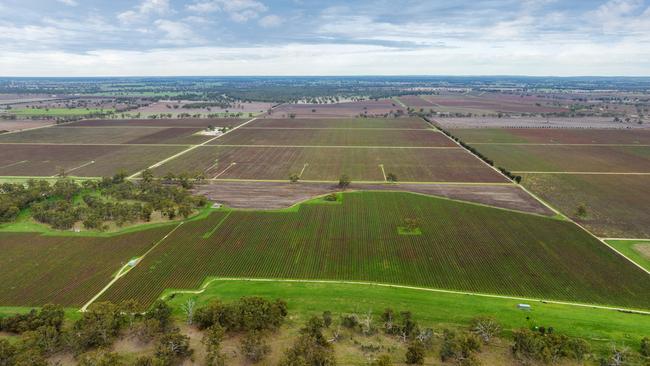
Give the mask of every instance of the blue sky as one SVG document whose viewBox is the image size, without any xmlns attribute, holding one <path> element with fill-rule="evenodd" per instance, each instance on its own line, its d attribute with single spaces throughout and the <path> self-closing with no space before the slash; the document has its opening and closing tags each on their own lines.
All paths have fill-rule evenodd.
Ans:
<svg viewBox="0 0 650 366">
<path fill-rule="evenodd" d="M 195 0 L 122 0 L 102 1 L 80 0 L 0 0 L 0 76 L 216 75 L 560 75 L 629 75 L 650 76 L 650 0 L 568 1 L 555 0 L 425 1 Z"/>
</svg>

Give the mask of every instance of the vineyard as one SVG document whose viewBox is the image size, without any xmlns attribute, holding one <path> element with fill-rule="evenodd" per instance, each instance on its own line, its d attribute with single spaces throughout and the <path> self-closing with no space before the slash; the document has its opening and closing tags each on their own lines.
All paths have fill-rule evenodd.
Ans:
<svg viewBox="0 0 650 366">
<path fill-rule="evenodd" d="M 0 269 L 0 306 L 36 306 L 48 303 L 55 303 L 67 306 L 78 306 L 87 301 L 110 281 L 113 274 L 133 257 L 140 255 L 172 229 L 169 226 L 128 234 L 106 237 L 68 236 L 70 235 L 50 236 L 28 233 L 0 233 Z"/>
<path fill-rule="evenodd" d="M 207 276 L 350 280 L 369 281 L 505 295 L 511 295 L 646 308 L 650 302 L 650 282 L 640 280 L 644 273 L 570 222 L 414 194 L 385 192 L 358 192 L 343 194 L 342 204 L 304 203 L 296 209 L 280 211 L 218 211 L 207 219 L 186 223 L 159 245 L 133 270 L 99 299 L 117 301 L 134 298 L 148 305 L 167 288 L 197 288 Z M 417 221 L 422 235 L 398 235 L 398 229 L 407 218 Z"/>
</svg>

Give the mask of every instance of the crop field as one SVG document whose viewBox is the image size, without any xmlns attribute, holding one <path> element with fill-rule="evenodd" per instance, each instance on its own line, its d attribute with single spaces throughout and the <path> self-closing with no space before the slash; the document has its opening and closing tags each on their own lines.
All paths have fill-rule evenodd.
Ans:
<svg viewBox="0 0 650 366">
<path fill-rule="evenodd" d="M 348 174 L 352 180 L 369 181 L 384 181 L 381 165 L 386 173 L 395 173 L 400 181 L 429 182 L 437 182 L 441 181 L 506 183 L 506 179 L 460 148 L 373 148 L 299 147 L 201 146 L 155 169 L 155 175 L 163 175 L 169 172 L 179 173 L 189 170 L 203 170 L 208 178 L 233 179 L 287 180 L 290 174 L 303 172 L 300 179 L 337 181 L 341 174 Z"/>
<path fill-rule="evenodd" d="M 650 238 L 650 196 L 647 191 L 650 186 L 650 176 L 621 175 L 543 174 L 524 174 L 522 183 L 534 193 L 589 229 L 597 235 L 604 237 L 627 237 Z M 577 209 L 579 205 L 584 205 L 586 209 L 586 216 L 577 216 Z"/>
<path fill-rule="evenodd" d="M 499 94 L 494 93 L 480 95 L 458 94 L 434 95 L 423 95 L 422 98 L 438 106 L 455 109 L 473 109 L 479 111 L 501 112 L 520 113 L 541 113 L 564 112 L 569 110 L 563 106 L 557 104 L 558 102 L 550 99 L 527 96 Z"/>
<path fill-rule="evenodd" d="M 505 167 L 514 172 L 600 172 L 623 173 L 650 173 L 650 146 L 596 146 L 586 145 L 582 146 L 572 145 L 545 146 L 533 145 L 491 144 L 489 145 L 476 145 L 477 149 L 484 155 L 495 161 L 495 165 Z"/>
<path fill-rule="evenodd" d="M 418 109 L 421 108 L 426 110 L 431 109 L 435 106 L 435 104 L 417 95 L 409 95 L 405 96 L 401 96 L 397 98 L 404 104 L 412 108 Z"/>
<path fill-rule="evenodd" d="M 36 306 L 48 303 L 55 303 L 67 306 L 78 306 L 89 300 L 110 281 L 113 274 L 133 257 L 142 254 L 153 244 L 162 238 L 172 228 L 168 226 L 134 233 L 108 237 L 60 236 L 50 236 L 28 233 L 0 233 L 0 269 L 0 306 Z"/>
<path fill-rule="evenodd" d="M 371 128 L 394 129 L 430 129 L 430 126 L 423 120 L 419 118 L 408 118 L 405 117 L 401 118 L 313 118 L 307 119 L 303 118 L 289 119 L 277 119 L 261 118 L 254 121 L 243 128 L 250 128 L 254 127 L 261 128 L 316 128 L 320 129 L 331 128 L 339 128 L 352 129 L 356 128 L 365 129 Z"/>
<path fill-rule="evenodd" d="M 647 308 L 650 303 L 650 282 L 640 280 L 645 273 L 570 222 L 407 193 L 375 192 L 344 193 L 340 204 L 304 203 L 297 210 L 275 211 L 219 211 L 205 220 L 193 221 L 182 226 L 146 256 L 140 264 L 111 287 L 99 300 L 119 301 L 134 298 L 147 305 L 167 289 L 197 288 L 208 276 L 268 278 L 355 280 L 530 297 Z M 418 219 L 421 235 L 399 235 L 398 228 L 406 217 Z"/>
<path fill-rule="evenodd" d="M 648 129 L 648 124 L 639 125 L 638 123 L 621 121 L 615 122 L 613 118 L 609 117 L 505 117 L 501 117 L 455 117 L 451 118 L 439 117 L 435 117 L 435 122 L 445 128 L 450 129 L 457 128 L 461 129 L 468 128 L 534 128 L 549 129 L 553 128 L 574 129 L 632 129 L 637 130 Z"/>
<path fill-rule="evenodd" d="M 650 145 L 650 130 L 608 129 L 542 129 L 522 128 L 514 129 L 481 128 L 479 129 L 455 129 L 449 130 L 453 135 L 459 137 L 465 142 L 470 144 L 497 143 L 519 143 L 542 144 L 609 144 Z"/>
<path fill-rule="evenodd" d="M 156 144 L 164 143 L 171 144 L 188 144 L 199 143 L 210 138 L 206 136 L 194 135 L 201 129 L 195 128 L 137 127 L 51 127 L 10 134 L 0 135 L 0 143 L 45 143 L 68 144 Z"/>
<path fill-rule="evenodd" d="M 186 127 L 205 128 L 209 126 L 222 127 L 234 127 L 245 122 L 247 119 L 230 118 L 208 119 L 191 119 L 186 119 L 116 119 L 94 120 L 84 120 L 67 124 L 60 127 Z"/>
<path fill-rule="evenodd" d="M 182 150 L 184 146 L 149 146 L 89 145 L 7 144 L 0 144 L 0 176 L 51 176 L 59 173 L 60 169 L 64 169 L 68 174 L 76 176 L 110 176 L 121 170 L 131 173 L 144 169 L 152 164 L 176 153 Z"/>
<path fill-rule="evenodd" d="M 289 146 L 363 146 L 372 147 L 379 146 L 428 147 L 456 147 L 457 145 L 443 134 L 433 130 L 409 130 L 355 129 L 250 129 L 244 127 L 226 135 L 210 143 L 214 145 L 266 145 Z"/>
</svg>

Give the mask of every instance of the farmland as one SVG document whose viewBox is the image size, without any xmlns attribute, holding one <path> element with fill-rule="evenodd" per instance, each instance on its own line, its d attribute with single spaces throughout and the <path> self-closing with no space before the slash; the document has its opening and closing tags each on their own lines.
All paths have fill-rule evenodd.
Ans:
<svg viewBox="0 0 650 366">
<path fill-rule="evenodd" d="M 261 118 L 254 121 L 246 126 L 250 128 L 299 128 L 297 129 L 308 128 L 324 129 L 331 128 L 338 129 L 342 128 L 347 129 L 353 129 L 357 128 L 364 129 L 374 128 L 387 129 L 429 129 L 430 127 L 425 121 L 420 118 L 405 118 L 314 118 L 276 119 Z"/>
<path fill-rule="evenodd" d="M 574 146 L 565 145 L 551 146 L 502 144 L 491 144 L 489 145 L 477 145 L 480 152 L 494 161 L 496 165 L 505 167 L 514 172 L 598 172 L 621 173 L 650 173 L 650 146 L 592 146 L 588 145 Z"/>
<path fill-rule="evenodd" d="M 59 173 L 62 168 L 70 175 L 95 177 L 112 175 L 121 170 L 131 173 L 141 170 L 158 161 L 182 150 L 183 146 L 143 146 L 69 145 L 27 144 L 0 144 L 0 176 L 51 176 Z"/>
<path fill-rule="evenodd" d="M 37 306 L 49 303 L 56 303 L 68 306 L 78 306 L 88 300 L 103 287 L 107 284 L 113 274 L 133 257 L 141 254 L 172 229 L 168 226 L 161 228 L 114 236 L 99 236 L 43 235 L 28 233 L 0 233 L 0 250 L 3 254 L 0 258 L 0 287 L 0 304 L 12 306 Z"/>
<path fill-rule="evenodd" d="M 75 127 L 176 127 L 199 128 L 205 128 L 209 126 L 222 127 L 234 127 L 245 122 L 245 119 L 220 118 L 218 119 L 198 119 L 185 118 L 181 119 L 114 119 L 92 120 L 84 120 L 70 123 L 64 126 Z"/>
<path fill-rule="evenodd" d="M 300 179 L 335 181 L 343 174 L 349 175 L 353 180 L 368 181 L 385 181 L 380 164 L 382 164 L 386 173 L 393 172 L 402 181 L 430 182 L 445 181 L 505 183 L 505 178 L 485 166 L 477 159 L 460 148 L 414 148 L 350 147 L 346 148 L 334 147 L 283 147 L 201 146 L 153 170 L 156 175 L 163 175 L 169 172 L 179 173 L 185 171 L 190 167 L 192 171 L 205 171 L 208 178 L 232 179 L 287 180 L 290 174 L 303 172 Z"/>
<path fill-rule="evenodd" d="M 304 204 L 293 210 L 271 212 L 255 211 L 219 211 L 206 219 L 185 224 L 157 247 L 129 274 L 115 283 L 101 299 L 117 301 L 133 297 L 147 304 L 155 299 L 167 288 L 197 288 L 207 276 L 270 278 L 313 278 L 368 281 L 508 295 L 534 297 L 645 308 L 650 300 L 650 283 L 637 279 L 645 274 L 570 222 L 406 193 L 376 192 L 344 193 L 340 204 Z M 408 216 L 419 219 L 421 235 L 399 235 L 398 228 Z"/>
<path fill-rule="evenodd" d="M 297 118 L 352 118 L 360 116 L 371 117 L 380 117 L 400 111 L 403 113 L 404 109 L 397 103 L 389 99 L 375 100 L 371 100 L 325 104 L 284 104 L 274 110 L 269 117 L 285 119 L 293 115 Z"/>
<path fill-rule="evenodd" d="M 650 176 L 618 175 L 609 174 L 605 175 L 563 174 L 525 174 L 522 181 L 525 186 L 540 197 L 585 226 L 596 234 L 605 237 L 633 237 L 646 238 L 650 237 L 650 213 L 647 208 L 650 204 L 650 198 L 647 192 L 647 188 L 650 183 Z M 587 215 L 579 216 L 576 211 L 580 205 L 585 205 Z"/>
<path fill-rule="evenodd" d="M 591 129 L 587 130 L 581 129 L 534 129 L 526 128 L 508 129 L 504 128 L 500 129 L 487 128 L 485 129 L 451 129 L 452 134 L 460 138 L 465 142 L 471 144 L 495 144 L 504 143 L 547 144 L 624 145 L 646 145 L 650 144 L 650 130 Z"/>
<path fill-rule="evenodd" d="M 431 147 L 456 147 L 456 144 L 441 133 L 431 130 L 414 130 L 346 129 L 252 129 L 244 127 L 210 143 L 216 145 L 268 145 L 291 146 L 382 146 Z"/>
<path fill-rule="evenodd" d="M 68 144 L 119 144 L 145 142 L 153 143 L 174 142 L 184 142 L 188 144 L 193 141 L 193 137 L 200 139 L 205 138 L 202 136 L 191 136 L 200 129 L 186 128 L 131 127 L 126 128 L 100 127 L 51 127 L 9 134 L 0 135 L 0 143 L 45 143 Z"/>
</svg>

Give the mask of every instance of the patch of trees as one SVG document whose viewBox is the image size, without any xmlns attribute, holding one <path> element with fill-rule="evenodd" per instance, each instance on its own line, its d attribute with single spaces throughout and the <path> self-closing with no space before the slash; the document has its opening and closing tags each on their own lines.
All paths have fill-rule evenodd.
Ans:
<svg viewBox="0 0 650 366">
<path fill-rule="evenodd" d="M 196 180 L 188 175 L 173 176 L 160 180 L 154 179 L 150 172 L 145 171 L 141 180 L 137 182 L 126 180 L 126 174 L 120 172 L 112 177 L 106 177 L 99 181 L 88 180 L 80 184 L 70 179 L 60 178 L 53 185 L 44 180 L 30 180 L 25 184 L 14 184 L 6 183 L 0 186 L 0 222 L 13 222 L 23 210 L 28 209 L 35 220 L 61 230 L 69 229 L 81 221 L 84 227 L 91 230 L 106 230 L 108 222 L 113 222 L 118 226 L 141 221 L 145 222 L 150 221 L 153 213 L 157 212 L 171 220 L 177 217 L 187 218 L 197 209 L 206 204 L 206 198 L 199 196 L 193 196 L 188 190 Z"/>
</svg>

